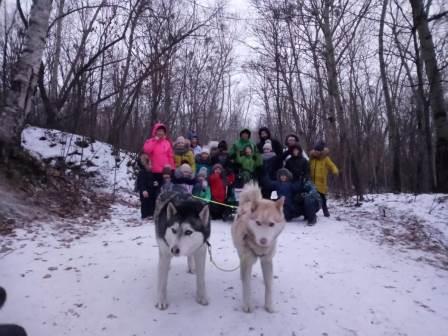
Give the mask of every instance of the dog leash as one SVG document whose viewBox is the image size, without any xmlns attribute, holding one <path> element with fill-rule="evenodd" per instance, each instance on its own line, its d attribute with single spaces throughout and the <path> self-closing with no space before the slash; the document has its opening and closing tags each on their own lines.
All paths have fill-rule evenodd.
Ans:
<svg viewBox="0 0 448 336">
<path fill-rule="evenodd" d="M 192 195 L 192 197 L 203 201 L 209 203 L 211 203 L 227 207 L 234 209 L 236 209 L 239 207 L 231 205 L 207 199 Z"/>
<path fill-rule="evenodd" d="M 216 264 L 216 263 L 213 258 L 211 248 L 211 244 L 207 241 L 206 240 L 207 247 L 208 249 L 210 262 L 219 270 L 223 271 L 224 272 L 233 272 L 239 269 L 240 267 L 240 265 L 237 266 L 237 267 L 230 269 L 226 269 L 222 268 Z"/>
</svg>

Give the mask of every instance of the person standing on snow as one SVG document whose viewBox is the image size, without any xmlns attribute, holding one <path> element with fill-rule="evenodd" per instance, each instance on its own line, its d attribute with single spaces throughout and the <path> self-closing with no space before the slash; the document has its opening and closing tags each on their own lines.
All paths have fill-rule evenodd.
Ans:
<svg viewBox="0 0 448 336">
<path fill-rule="evenodd" d="M 325 144 L 322 140 L 316 144 L 314 148 L 310 153 L 310 171 L 312 180 L 316 188 L 320 195 L 322 202 L 322 209 L 325 217 L 331 216 L 328 210 L 326 195 L 328 193 L 328 189 L 327 178 L 329 170 L 335 175 L 339 175 L 339 170 L 328 155 L 328 151 L 325 151 Z"/>
<path fill-rule="evenodd" d="M 259 152 L 262 153 L 264 152 L 263 148 L 264 144 L 268 141 L 270 141 L 272 149 L 272 150 L 276 155 L 280 157 L 281 156 L 283 152 L 283 148 L 281 144 L 278 140 L 272 138 L 271 135 L 270 130 L 266 127 L 261 127 L 258 132 L 259 136 L 259 140 L 260 140 L 257 146 Z"/>
<path fill-rule="evenodd" d="M 156 123 L 153 128 L 151 138 L 147 139 L 143 147 L 143 152 L 147 154 L 152 164 L 151 170 L 154 176 L 161 184 L 163 179 L 162 175 L 164 167 L 169 166 L 172 170 L 176 169 L 174 159 L 173 148 L 171 142 L 167 138 L 167 129 L 165 125 L 161 123 Z"/>
</svg>

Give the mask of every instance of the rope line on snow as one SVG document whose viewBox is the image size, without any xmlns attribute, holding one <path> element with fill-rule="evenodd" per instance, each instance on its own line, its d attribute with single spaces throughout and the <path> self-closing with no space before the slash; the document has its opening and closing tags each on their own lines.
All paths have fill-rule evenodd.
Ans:
<svg viewBox="0 0 448 336">
<path fill-rule="evenodd" d="M 222 271 L 225 272 L 233 272 L 239 269 L 240 267 L 240 265 L 231 269 L 226 269 L 221 267 L 217 265 L 213 258 L 211 249 L 211 245 L 207 240 L 206 242 L 209 253 L 209 257 L 210 261 L 217 269 Z"/>
</svg>

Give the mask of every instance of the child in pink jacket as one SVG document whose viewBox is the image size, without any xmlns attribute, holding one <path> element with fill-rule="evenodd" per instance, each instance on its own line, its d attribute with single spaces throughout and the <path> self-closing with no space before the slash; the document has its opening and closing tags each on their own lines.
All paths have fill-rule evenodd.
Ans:
<svg viewBox="0 0 448 336">
<path fill-rule="evenodd" d="M 147 140 L 146 141 L 143 147 L 143 152 L 147 154 L 152 164 L 152 172 L 161 182 L 162 178 L 162 171 L 165 166 L 170 166 L 174 171 L 175 167 L 174 158 L 172 144 L 167 138 L 167 129 L 165 125 L 161 123 L 156 123 L 153 128 L 152 133 L 152 137 Z"/>
</svg>

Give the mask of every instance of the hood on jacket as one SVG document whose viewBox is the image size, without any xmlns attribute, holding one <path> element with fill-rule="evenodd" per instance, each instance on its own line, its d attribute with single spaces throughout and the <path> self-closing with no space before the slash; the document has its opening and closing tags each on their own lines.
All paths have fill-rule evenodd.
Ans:
<svg viewBox="0 0 448 336">
<path fill-rule="evenodd" d="M 221 169 L 222 174 L 224 172 L 224 168 L 223 167 L 220 163 L 217 163 L 213 165 L 212 169 L 212 173 L 214 173 L 216 169 L 219 169 L 217 168 Z"/>
<path fill-rule="evenodd" d="M 290 147 L 289 148 L 289 152 L 291 156 L 291 158 L 300 158 L 303 157 L 303 151 L 302 147 L 298 144 L 296 144 Z M 296 157 L 293 154 L 294 149 L 298 149 L 299 151 L 299 155 Z"/>
<path fill-rule="evenodd" d="M 221 140 L 218 145 L 218 149 L 223 151 L 227 151 L 228 150 L 228 146 L 226 141 L 225 140 Z"/>
<path fill-rule="evenodd" d="M 326 146 L 325 142 L 322 140 L 321 140 L 317 142 L 314 147 L 314 150 L 322 152 Z"/>
<path fill-rule="evenodd" d="M 277 180 L 280 181 L 280 176 L 286 176 L 288 179 L 288 181 L 291 181 L 293 177 L 291 172 L 287 169 L 286 168 L 282 168 L 277 171 Z"/>
<path fill-rule="evenodd" d="M 166 131 L 164 132 L 167 133 L 167 127 L 162 123 L 159 122 L 157 123 L 153 126 L 152 133 L 152 137 L 155 137 L 156 135 L 157 130 L 161 128 L 162 128 Z"/>
<path fill-rule="evenodd" d="M 249 140 L 251 136 L 251 131 L 247 128 L 244 129 L 240 131 L 240 138 L 243 133 L 247 133 L 249 136 Z"/>
<path fill-rule="evenodd" d="M 268 135 L 267 139 L 271 139 L 271 134 L 270 130 L 266 127 L 261 127 L 258 132 L 258 134 L 261 140 L 261 132 L 263 132 L 263 131 L 267 133 Z"/>
</svg>

